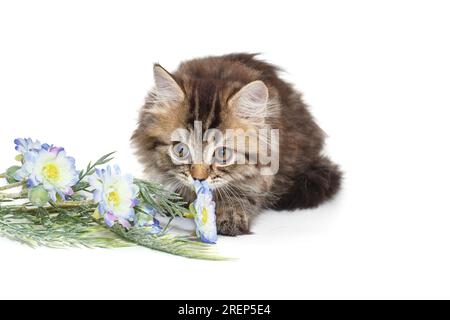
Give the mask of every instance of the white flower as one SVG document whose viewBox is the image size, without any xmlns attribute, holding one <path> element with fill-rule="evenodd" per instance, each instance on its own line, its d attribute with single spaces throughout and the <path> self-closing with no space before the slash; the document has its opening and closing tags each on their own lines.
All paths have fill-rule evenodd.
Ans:
<svg viewBox="0 0 450 320">
<path fill-rule="evenodd" d="M 190 205 L 191 211 L 194 215 L 194 219 L 196 226 L 196 232 L 197 236 L 202 242 L 211 243 L 215 243 L 217 240 L 217 232 L 215 210 L 215 203 L 213 200 L 212 193 L 206 180 L 202 181 L 195 180 L 194 183 L 195 191 L 197 196 L 196 200 Z"/>
<path fill-rule="evenodd" d="M 61 148 L 47 146 L 39 151 L 26 152 L 24 155 L 24 162 L 21 168 L 15 173 L 14 178 L 20 180 L 27 179 L 27 186 L 31 188 L 42 185 L 49 195 L 52 200 L 56 202 L 56 193 L 65 199 L 67 195 L 73 195 L 72 187 L 78 182 L 78 174 L 75 167 L 75 159 L 66 155 L 65 151 Z"/>
<path fill-rule="evenodd" d="M 112 226 L 116 220 L 124 227 L 128 228 L 131 226 L 129 221 L 133 221 L 135 213 L 134 208 L 137 203 L 137 197 L 139 189 L 133 182 L 133 177 L 130 175 L 122 175 L 119 167 L 115 165 L 114 170 L 109 166 L 105 169 L 97 170 L 95 174 L 89 177 L 89 183 L 94 189 L 94 201 L 99 204 L 98 210 L 104 218 L 107 225 Z"/>
</svg>

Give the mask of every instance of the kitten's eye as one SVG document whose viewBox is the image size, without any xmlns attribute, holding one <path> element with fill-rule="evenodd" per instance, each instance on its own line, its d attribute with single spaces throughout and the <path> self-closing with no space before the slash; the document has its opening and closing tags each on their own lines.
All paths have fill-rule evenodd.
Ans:
<svg viewBox="0 0 450 320">
<path fill-rule="evenodd" d="M 187 160 L 189 156 L 190 152 L 189 153 L 189 148 L 186 144 L 182 143 L 177 143 L 172 147 L 172 151 L 177 160 Z"/>
<path fill-rule="evenodd" d="M 215 149 L 214 154 L 214 159 L 216 164 L 221 165 L 230 165 L 232 162 L 234 158 L 234 150 L 231 149 L 226 147 L 219 147 Z"/>
</svg>

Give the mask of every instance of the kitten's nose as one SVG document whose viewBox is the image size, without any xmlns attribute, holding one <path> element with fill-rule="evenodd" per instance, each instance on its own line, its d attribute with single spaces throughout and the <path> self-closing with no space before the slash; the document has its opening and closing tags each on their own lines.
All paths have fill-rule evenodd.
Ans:
<svg viewBox="0 0 450 320">
<path fill-rule="evenodd" d="M 192 164 L 190 170 L 191 176 L 195 179 L 202 181 L 208 178 L 209 174 L 209 168 L 206 166 L 202 164 Z"/>
</svg>

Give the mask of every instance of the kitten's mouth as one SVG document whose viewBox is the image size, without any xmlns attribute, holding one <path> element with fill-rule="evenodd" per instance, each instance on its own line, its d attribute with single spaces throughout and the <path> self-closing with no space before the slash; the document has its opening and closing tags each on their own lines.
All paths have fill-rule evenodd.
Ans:
<svg viewBox="0 0 450 320">
<path fill-rule="evenodd" d="M 209 185 L 212 190 L 218 189 L 226 185 L 228 182 L 222 178 L 216 178 L 206 177 L 208 178 L 204 179 Z M 192 190 L 194 190 L 194 183 L 195 179 L 191 176 L 190 175 L 188 176 L 183 174 L 177 176 L 177 179 L 183 186 Z"/>
</svg>

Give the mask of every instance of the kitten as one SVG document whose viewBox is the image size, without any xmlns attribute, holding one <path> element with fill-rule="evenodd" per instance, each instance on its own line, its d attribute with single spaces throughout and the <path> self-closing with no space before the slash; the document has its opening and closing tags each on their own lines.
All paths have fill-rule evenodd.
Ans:
<svg viewBox="0 0 450 320">
<path fill-rule="evenodd" d="M 264 208 L 281 209 L 312 208 L 333 197 L 340 187 L 341 173 L 337 166 L 321 153 L 324 143 L 324 133 L 315 122 L 302 100 L 301 94 L 294 90 L 292 86 L 279 78 L 277 67 L 255 58 L 256 54 L 232 54 L 185 61 L 172 75 L 156 63 L 154 67 L 155 88 L 150 92 L 141 111 L 137 128 L 131 138 L 139 159 L 144 165 L 148 178 L 158 181 L 173 191 L 180 193 L 188 202 L 194 198 L 193 179 L 208 181 L 215 194 L 218 233 L 225 235 L 236 235 L 249 233 L 249 220 Z M 230 138 L 208 139 L 208 133 L 213 128 L 222 133 L 231 128 L 238 133 Z M 273 156 L 272 163 L 261 163 L 260 158 L 264 145 L 271 150 L 266 155 Z M 251 135 L 257 137 L 259 145 L 255 148 L 250 145 Z M 238 143 L 239 135 L 252 132 Z M 253 154 L 258 161 L 249 161 Z M 239 157 L 247 163 L 234 161 Z M 205 150 L 196 151 L 199 145 Z M 201 129 L 200 136 L 195 135 Z"/>
</svg>

